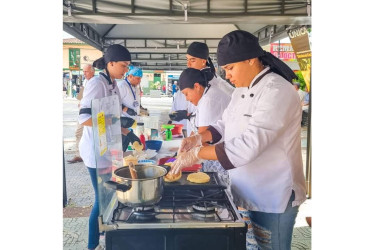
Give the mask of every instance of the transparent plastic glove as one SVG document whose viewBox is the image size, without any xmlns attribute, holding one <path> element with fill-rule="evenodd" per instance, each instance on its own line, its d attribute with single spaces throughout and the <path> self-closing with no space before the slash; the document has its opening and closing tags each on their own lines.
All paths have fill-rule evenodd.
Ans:
<svg viewBox="0 0 374 250">
<path fill-rule="evenodd" d="M 170 172 L 174 175 L 178 174 L 183 168 L 191 166 L 195 164 L 201 163 L 201 159 L 198 156 L 198 154 L 201 148 L 201 146 L 199 147 L 195 147 L 191 150 L 190 151 L 179 154 L 176 160 L 172 163 Z"/>
<path fill-rule="evenodd" d="M 182 141 L 178 151 L 178 155 L 181 153 L 186 152 L 195 147 L 201 146 L 202 144 L 201 140 L 202 138 L 201 134 L 195 134 L 195 135 L 185 138 Z"/>
</svg>

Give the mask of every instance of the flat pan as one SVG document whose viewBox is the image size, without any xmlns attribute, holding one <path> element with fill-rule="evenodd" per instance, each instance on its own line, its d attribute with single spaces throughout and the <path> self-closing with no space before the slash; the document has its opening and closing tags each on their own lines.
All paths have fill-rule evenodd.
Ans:
<svg viewBox="0 0 374 250">
<path fill-rule="evenodd" d="M 194 172 L 182 172 L 182 176 L 178 181 L 172 182 L 164 182 L 164 188 L 167 189 L 200 189 L 221 188 L 226 188 L 226 186 L 221 183 L 216 172 L 204 172 L 210 176 L 210 181 L 207 183 L 200 184 L 196 183 L 193 183 L 187 180 L 187 176 Z"/>
</svg>

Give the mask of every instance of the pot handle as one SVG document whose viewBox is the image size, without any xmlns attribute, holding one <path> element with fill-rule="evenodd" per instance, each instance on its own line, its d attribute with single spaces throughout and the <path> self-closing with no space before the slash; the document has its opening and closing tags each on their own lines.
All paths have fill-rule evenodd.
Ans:
<svg viewBox="0 0 374 250">
<path fill-rule="evenodd" d="M 104 185 L 106 188 L 110 188 L 116 190 L 120 190 L 124 192 L 125 192 L 130 189 L 131 189 L 131 185 L 122 184 L 112 181 L 106 181 L 104 184 Z"/>
</svg>

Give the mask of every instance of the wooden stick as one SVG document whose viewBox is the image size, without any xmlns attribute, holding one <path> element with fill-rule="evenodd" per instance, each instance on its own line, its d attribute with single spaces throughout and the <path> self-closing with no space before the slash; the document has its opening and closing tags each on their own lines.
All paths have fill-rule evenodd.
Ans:
<svg viewBox="0 0 374 250">
<path fill-rule="evenodd" d="M 132 180 L 133 179 L 138 179 L 137 174 L 137 172 L 135 168 L 133 163 L 131 162 L 129 162 L 129 168 Z"/>
</svg>

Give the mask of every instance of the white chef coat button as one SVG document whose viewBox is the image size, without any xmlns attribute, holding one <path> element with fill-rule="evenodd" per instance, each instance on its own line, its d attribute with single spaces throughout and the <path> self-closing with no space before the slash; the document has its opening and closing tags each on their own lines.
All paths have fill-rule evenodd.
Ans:
<svg viewBox="0 0 374 250">
<path fill-rule="evenodd" d="M 240 97 L 244 98 L 246 96 L 244 94 Z"/>
<path fill-rule="evenodd" d="M 250 97 L 253 97 L 255 95 L 252 93 L 251 92 Z"/>
</svg>

